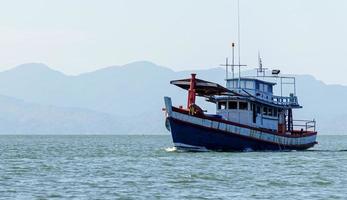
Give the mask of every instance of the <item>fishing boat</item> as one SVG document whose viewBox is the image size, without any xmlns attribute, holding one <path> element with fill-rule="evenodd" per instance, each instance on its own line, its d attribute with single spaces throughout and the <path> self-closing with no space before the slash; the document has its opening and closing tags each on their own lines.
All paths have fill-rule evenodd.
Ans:
<svg viewBox="0 0 347 200">
<path fill-rule="evenodd" d="M 232 42 L 232 62 L 230 65 L 227 57 L 225 65 L 226 75 L 226 86 L 224 87 L 219 84 L 196 78 L 196 74 L 191 74 L 190 78 L 170 81 L 170 83 L 188 91 L 187 107 L 179 106 L 173 106 L 172 101 L 170 97 L 164 97 L 165 106 L 164 110 L 166 119 L 165 123 L 166 127 L 171 133 L 174 146 L 179 149 L 186 149 L 199 151 L 204 150 L 231 151 L 272 151 L 305 150 L 312 147 L 317 143 L 316 139 L 317 135 L 315 120 L 294 120 L 293 115 L 293 110 L 303 108 L 299 103 L 296 91 L 296 80 L 294 76 L 282 75 L 279 69 L 269 70 L 263 67 L 262 60 L 258 52 L 258 59 L 259 65 L 253 75 L 249 76 L 241 76 L 241 67 L 247 66 L 241 64 L 240 38 L 240 1 L 237 1 L 238 26 L 237 28 L 238 34 L 238 64 L 235 64 L 235 44 Z M 212 114 L 208 114 L 206 110 L 202 109 L 195 101 L 197 96 L 202 97 L 207 101 L 215 104 L 216 112 Z M 235 67 L 238 67 L 238 76 L 235 76 Z M 229 74 L 231 68 L 231 78 L 229 78 Z"/>
<path fill-rule="evenodd" d="M 196 78 L 196 74 L 192 74 L 189 78 L 171 81 L 170 83 L 183 89 L 188 91 L 187 106 L 173 106 L 172 101 L 170 97 L 164 97 L 165 106 L 166 128 L 171 132 L 173 143 L 176 148 L 194 150 L 198 151 L 205 150 L 228 151 L 274 151 L 305 150 L 312 147 L 317 144 L 316 139 L 317 133 L 315 120 L 295 120 L 293 117 L 293 110 L 303 108 L 299 103 L 296 91 L 296 80 L 294 76 L 282 75 L 279 69 L 272 70 L 268 70 L 262 66 L 262 62 L 259 55 L 259 66 L 256 70 L 254 75 L 241 76 L 240 67 L 245 65 L 228 64 L 228 59 L 225 65 L 226 69 L 226 87 L 219 85 L 219 84 Z M 196 104 L 196 97 L 203 97 L 207 101 L 215 104 L 216 112 L 209 115 L 203 108 Z M 234 67 L 239 67 L 239 72 L 236 78 L 234 72 Z M 229 70 L 231 66 L 232 76 L 229 78 Z"/>
</svg>

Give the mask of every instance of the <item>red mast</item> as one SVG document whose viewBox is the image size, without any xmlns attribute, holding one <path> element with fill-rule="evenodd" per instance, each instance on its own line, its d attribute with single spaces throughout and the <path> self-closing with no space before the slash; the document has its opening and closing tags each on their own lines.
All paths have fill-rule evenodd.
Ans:
<svg viewBox="0 0 347 200">
<path fill-rule="evenodd" d="M 194 74 L 191 74 L 190 85 L 190 87 L 188 91 L 188 104 L 187 106 L 188 110 L 191 104 L 195 104 L 196 94 L 195 88 L 196 86 L 196 78 L 195 80 L 196 74 L 192 73 Z"/>
</svg>

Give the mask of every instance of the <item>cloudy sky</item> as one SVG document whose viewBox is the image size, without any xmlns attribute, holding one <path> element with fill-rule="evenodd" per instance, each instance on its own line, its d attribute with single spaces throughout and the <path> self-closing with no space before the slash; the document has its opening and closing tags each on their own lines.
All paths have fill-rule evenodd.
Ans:
<svg viewBox="0 0 347 200">
<path fill-rule="evenodd" d="M 120 65 L 139 60 L 147 60 L 176 70 L 209 68 L 218 66 L 231 52 L 231 43 L 237 40 L 237 4 L 236 0 L 127 0 L 32 0 L 28 1 L 16 0 L 0 0 L 0 71 L 5 70 L 20 64 L 30 62 L 42 62 L 53 68 L 68 74 L 77 74 L 112 65 Z M 347 1 L 343 0 L 324 1 L 320 0 L 240 0 L 241 10 L 241 62 L 253 69 L 257 64 L 257 52 L 261 52 L 264 65 L 273 68 L 278 68 L 287 73 L 311 74 L 328 83 L 347 84 L 346 72 L 347 46 Z"/>
</svg>

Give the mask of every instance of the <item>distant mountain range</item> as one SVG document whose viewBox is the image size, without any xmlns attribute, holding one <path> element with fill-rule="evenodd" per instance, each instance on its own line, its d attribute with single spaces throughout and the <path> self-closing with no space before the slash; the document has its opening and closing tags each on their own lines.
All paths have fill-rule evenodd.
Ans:
<svg viewBox="0 0 347 200">
<path fill-rule="evenodd" d="M 169 84 L 169 80 L 189 77 L 191 71 L 184 71 L 176 72 L 168 68 L 144 61 L 131 63 L 123 66 L 113 66 L 92 72 L 73 76 L 69 76 L 54 70 L 43 64 L 37 63 L 24 64 L 0 73 L 0 134 L 132 134 L 152 134 L 165 133 L 162 109 L 163 105 L 163 96 L 171 96 L 175 105 L 186 105 L 186 92 Z M 347 87 L 339 85 L 327 85 L 309 75 L 297 75 L 297 92 L 300 103 L 305 107 L 295 115 L 307 119 L 313 118 L 317 120 L 319 129 L 322 133 L 331 134 L 343 134 L 347 127 L 347 102 Z M 221 67 L 207 70 L 195 70 L 199 78 L 217 82 L 224 85 L 225 72 Z M 214 112 L 214 105 L 208 104 L 200 100 L 199 102 L 207 107 L 209 111 Z"/>
</svg>

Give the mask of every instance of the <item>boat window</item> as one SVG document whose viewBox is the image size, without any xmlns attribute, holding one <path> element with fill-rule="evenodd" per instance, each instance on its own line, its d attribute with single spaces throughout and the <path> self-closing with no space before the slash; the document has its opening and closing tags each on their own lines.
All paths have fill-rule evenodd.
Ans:
<svg viewBox="0 0 347 200">
<path fill-rule="evenodd" d="M 273 112 L 272 108 L 269 108 L 268 111 L 268 115 L 270 116 L 274 115 L 273 114 L 272 110 Z"/>
<path fill-rule="evenodd" d="M 238 83 L 234 80 L 230 81 L 228 81 L 228 84 L 230 88 L 236 88 L 237 84 Z"/>
<path fill-rule="evenodd" d="M 235 88 L 239 88 L 239 81 L 238 80 L 234 82 L 234 86 Z"/>
<path fill-rule="evenodd" d="M 250 89 L 254 87 L 250 87 L 249 84 L 254 82 L 250 81 L 243 80 L 242 82 L 241 80 L 241 88 Z"/>
<path fill-rule="evenodd" d="M 268 89 L 268 85 L 266 84 L 264 84 L 264 88 L 263 91 L 265 92 L 269 92 Z"/>
<path fill-rule="evenodd" d="M 239 102 L 239 109 L 242 110 L 248 110 L 248 103 L 246 102 Z"/>
<path fill-rule="evenodd" d="M 218 109 L 226 109 L 226 102 L 222 101 L 224 102 L 219 102 L 218 105 Z"/>
<path fill-rule="evenodd" d="M 259 83 L 259 89 L 262 93 L 264 91 L 264 87 L 262 86 L 265 86 L 261 83 Z"/>
<path fill-rule="evenodd" d="M 237 109 L 237 102 L 235 101 L 229 101 L 228 104 L 228 109 Z"/>
<path fill-rule="evenodd" d="M 267 109 L 268 111 L 267 107 L 263 107 L 263 114 L 266 115 L 267 115 Z"/>
<path fill-rule="evenodd" d="M 232 88 L 236 88 L 237 86 L 237 81 L 232 81 Z"/>
<path fill-rule="evenodd" d="M 255 104 L 253 103 L 251 103 L 250 109 L 251 111 L 255 110 Z"/>
<path fill-rule="evenodd" d="M 274 108 L 274 115 L 272 116 L 277 117 L 278 117 L 278 109 L 276 108 Z"/>
<path fill-rule="evenodd" d="M 249 89 L 254 89 L 254 82 L 252 81 L 246 81 L 246 87 L 244 88 Z"/>
<path fill-rule="evenodd" d="M 259 115 L 260 114 L 260 110 L 261 108 L 258 104 L 256 110 L 256 111 Z"/>
<path fill-rule="evenodd" d="M 245 88 L 245 81 L 240 81 L 240 88 Z"/>
</svg>

